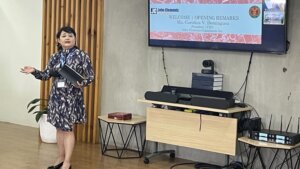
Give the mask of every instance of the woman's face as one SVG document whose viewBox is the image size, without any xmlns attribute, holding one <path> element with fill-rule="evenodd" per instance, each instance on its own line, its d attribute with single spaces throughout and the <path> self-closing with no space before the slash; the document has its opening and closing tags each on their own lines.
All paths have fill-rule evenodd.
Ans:
<svg viewBox="0 0 300 169">
<path fill-rule="evenodd" d="M 62 31 L 60 36 L 58 40 L 58 43 L 61 44 L 62 48 L 66 50 L 67 49 L 69 49 L 73 47 L 74 46 L 75 46 L 76 39 L 73 33 L 69 33 Z"/>
</svg>

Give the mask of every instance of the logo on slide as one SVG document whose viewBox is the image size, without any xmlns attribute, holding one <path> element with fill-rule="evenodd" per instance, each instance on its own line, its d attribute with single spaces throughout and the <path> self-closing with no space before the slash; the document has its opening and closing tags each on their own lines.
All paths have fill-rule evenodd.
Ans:
<svg viewBox="0 0 300 169">
<path fill-rule="evenodd" d="M 257 18 L 260 14 L 260 8 L 257 6 L 253 6 L 251 7 L 250 7 L 249 11 L 249 15 L 253 18 Z"/>
<path fill-rule="evenodd" d="M 157 14 L 157 8 L 151 8 L 150 10 L 150 14 Z"/>
</svg>

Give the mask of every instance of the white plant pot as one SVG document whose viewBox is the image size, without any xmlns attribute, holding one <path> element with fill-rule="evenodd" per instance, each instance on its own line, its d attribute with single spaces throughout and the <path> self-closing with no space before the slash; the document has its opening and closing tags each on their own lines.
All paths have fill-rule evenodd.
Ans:
<svg viewBox="0 0 300 169">
<path fill-rule="evenodd" d="M 42 141 L 46 143 L 55 143 L 57 142 L 56 137 L 56 129 L 53 125 L 48 122 L 47 121 L 47 115 L 45 114 L 43 115 L 42 115 L 38 123 L 39 123 L 40 131 L 40 136 Z"/>
</svg>

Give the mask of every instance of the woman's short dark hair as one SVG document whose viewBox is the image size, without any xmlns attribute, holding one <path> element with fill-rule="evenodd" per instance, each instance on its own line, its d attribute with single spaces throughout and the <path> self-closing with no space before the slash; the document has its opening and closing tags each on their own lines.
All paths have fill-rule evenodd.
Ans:
<svg viewBox="0 0 300 169">
<path fill-rule="evenodd" d="M 57 32 L 56 37 L 58 39 L 59 39 L 62 32 L 64 31 L 65 32 L 74 34 L 75 38 L 76 37 L 76 33 L 74 29 L 68 26 L 67 26 L 60 28 L 61 29 Z"/>
<path fill-rule="evenodd" d="M 66 26 L 61 28 L 60 29 L 57 33 L 56 36 L 57 39 L 59 39 L 61 34 L 63 31 L 69 33 L 73 34 L 76 38 L 76 33 L 74 29 L 72 27 Z M 57 50 L 59 51 L 63 50 L 62 46 L 58 43 L 57 44 Z M 75 43 L 75 47 L 78 48 L 76 45 Z"/>
</svg>

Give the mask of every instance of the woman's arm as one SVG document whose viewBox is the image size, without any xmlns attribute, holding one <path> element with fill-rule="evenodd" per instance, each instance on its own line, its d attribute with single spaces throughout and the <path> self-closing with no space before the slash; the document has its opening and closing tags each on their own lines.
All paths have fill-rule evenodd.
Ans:
<svg viewBox="0 0 300 169">
<path fill-rule="evenodd" d="M 55 58 L 53 54 L 49 61 L 45 69 L 45 70 L 42 71 L 38 70 L 35 68 L 31 66 L 23 66 L 25 67 L 21 68 L 21 72 L 23 73 L 30 74 L 30 73 L 35 76 L 36 79 L 44 80 L 48 80 L 50 77 L 54 76 L 58 76 L 58 74 L 54 66 L 56 61 L 55 62 Z"/>
<path fill-rule="evenodd" d="M 83 67 L 83 71 L 84 75 L 86 78 L 87 79 L 83 80 L 82 85 L 85 86 L 89 85 L 92 81 L 93 83 L 94 77 L 94 73 L 90 58 L 89 57 L 87 54 L 84 56 Z"/>
<path fill-rule="evenodd" d="M 31 66 L 24 66 L 23 69 L 22 67 L 20 72 L 27 74 L 33 73 L 35 70 L 35 68 Z"/>
</svg>

